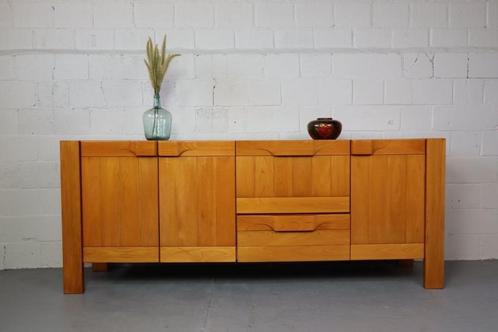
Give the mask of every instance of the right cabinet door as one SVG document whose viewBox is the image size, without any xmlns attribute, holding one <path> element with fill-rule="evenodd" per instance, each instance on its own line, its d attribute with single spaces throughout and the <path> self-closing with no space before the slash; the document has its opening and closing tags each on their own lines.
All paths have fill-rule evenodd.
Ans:
<svg viewBox="0 0 498 332">
<path fill-rule="evenodd" d="M 364 140 L 352 141 L 351 155 L 351 259 L 386 259 L 423 258 L 425 200 L 425 139 L 416 140 Z"/>
</svg>

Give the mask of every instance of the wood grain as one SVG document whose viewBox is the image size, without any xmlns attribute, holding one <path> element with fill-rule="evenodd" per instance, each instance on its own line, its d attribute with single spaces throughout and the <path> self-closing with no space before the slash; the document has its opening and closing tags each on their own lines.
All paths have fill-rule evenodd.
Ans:
<svg viewBox="0 0 498 332">
<path fill-rule="evenodd" d="M 408 244 L 373 244 L 361 245 L 351 244 L 351 260 L 385 260 L 408 259 L 419 259 L 424 257 L 424 243 L 412 243 Z"/>
<path fill-rule="evenodd" d="M 286 262 L 315 261 L 349 260 L 350 249 L 350 245 L 327 245 L 325 246 L 277 246 L 267 247 L 263 246 L 253 247 L 238 247 L 237 252 L 237 262 Z"/>
<path fill-rule="evenodd" d="M 194 157 L 160 158 L 159 163 L 160 175 L 159 179 L 160 201 L 160 239 L 162 247 L 209 247 L 213 246 L 228 247 L 235 246 L 235 157 L 226 156 L 224 157 Z"/>
<path fill-rule="evenodd" d="M 157 246 L 155 247 L 83 247 L 83 258 L 85 263 L 148 263 L 159 262 L 159 250 Z"/>
<path fill-rule="evenodd" d="M 78 141 L 60 141 L 60 148 L 61 189 L 62 238 L 63 254 L 63 286 L 65 294 L 80 293 L 84 292 L 84 280 L 82 250 L 81 200 L 80 165 L 80 145 Z"/>
<path fill-rule="evenodd" d="M 159 152 L 159 156 L 168 157 L 180 157 L 178 156 L 187 157 L 214 156 L 235 156 L 235 141 L 161 141 L 158 146 Z"/>
<path fill-rule="evenodd" d="M 270 156 L 279 157 L 302 156 L 335 155 L 349 155 L 350 151 L 350 140 L 336 140 L 332 141 L 328 140 L 291 140 L 283 141 L 272 140 L 268 141 L 236 141 L 236 156 Z"/>
<path fill-rule="evenodd" d="M 351 141 L 351 155 L 395 155 L 399 154 L 403 155 L 407 154 L 416 155 L 425 155 L 425 139 L 383 139 L 381 140 L 355 140 Z"/>
<path fill-rule="evenodd" d="M 237 198 L 237 214 L 260 214 L 283 213 L 340 213 L 349 212 L 349 197 L 267 197 L 263 198 Z"/>
<path fill-rule="evenodd" d="M 202 263 L 213 262 L 236 262 L 236 250 L 235 246 L 231 247 L 225 247 L 218 246 L 214 247 L 161 247 L 160 252 L 160 262 L 181 263 L 191 263 L 198 262 Z"/>
<path fill-rule="evenodd" d="M 111 157 L 124 157 L 147 156 L 157 156 L 157 142 L 147 141 L 81 141 L 81 156 L 86 157 L 96 157 L 100 156 Z"/>
<path fill-rule="evenodd" d="M 157 158 L 143 157 L 82 157 L 82 191 L 83 213 L 83 240 L 84 246 L 93 247 L 153 247 L 157 247 L 159 243 L 158 214 L 158 173 Z"/>
<path fill-rule="evenodd" d="M 373 155 L 371 156 L 353 156 L 351 163 L 352 167 L 351 174 L 351 214 L 352 244 L 385 244 L 422 243 L 424 236 L 424 209 L 425 155 Z"/>
<path fill-rule="evenodd" d="M 444 211 L 445 203 L 445 139 L 427 139 L 426 179 L 425 224 L 425 246 L 424 269 L 424 288 L 444 288 L 445 281 L 444 256 L 444 241 L 445 237 L 444 228 L 444 221 L 445 215 Z"/>
</svg>

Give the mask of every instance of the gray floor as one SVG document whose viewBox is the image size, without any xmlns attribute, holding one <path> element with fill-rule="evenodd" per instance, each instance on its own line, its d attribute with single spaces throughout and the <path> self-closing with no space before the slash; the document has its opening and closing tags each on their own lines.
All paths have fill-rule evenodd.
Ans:
<svg viewBox="0 0 498 332">
<path fill-rule="evenodd" d="M 197 331 L 229 332 L 246 331 L 313 331 L 498 331 L 498 261 L 447 262 L 447 289 L 436 291 L 424 290 L 421 285 L 421 264 L 416 264 L 412 270 L 392 262 L 350 262 L 346 263 L 191 266 L 166 265 L 116 266 L 107 273 L 86 272 L 86 293 L 82 295 L 61 295 L 61 271 L 57 269 L 20 270 L 0 271 L 0 331 L 90 331 L 94 332 L 129 331 L 137 332 L 152 331 L 192 332 Z"/>
</svg>

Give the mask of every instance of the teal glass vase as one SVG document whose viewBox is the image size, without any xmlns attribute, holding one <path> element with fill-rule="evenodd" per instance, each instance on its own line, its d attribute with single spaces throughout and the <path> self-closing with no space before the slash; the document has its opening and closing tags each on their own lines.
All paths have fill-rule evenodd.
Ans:
<svg viewBox="0 0 498 332">
<path fill-rule="evenodd" d="M 161 107 L 160 97 L 157 93 L 154 97 L 154 103 L 152 108 L 144 112 L 143 117 L 143 121 L 145 137 L 148 140 L 167 140 L 170 138 L 171 130 L 172 117 L 170 112 L 165 109 Z"/>
</svg>

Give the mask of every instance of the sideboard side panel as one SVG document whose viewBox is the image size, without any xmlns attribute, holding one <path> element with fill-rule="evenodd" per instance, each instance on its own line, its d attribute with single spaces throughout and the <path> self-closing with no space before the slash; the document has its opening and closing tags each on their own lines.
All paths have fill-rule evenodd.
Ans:
<svg viewBox="0 0 498 332">
<path fill-rule="evenodd" d="M 61 179 L 61 195 L 63 246 L 63 283 L 64 293 L 68 294 L 75 293 L 75 294 L 84 292 L 84 280 L 82 250 L 81 201 L 80 150 L 80 143 L 77 141 L 61 141 L 60 145 Z"/>
<path fill-rule="evenodd" d="M 425 246 L 424 269 L 424 288 L 444 288 L 444 215 L 445 193 L 445 139 L 427 139 L 427 146 L 426 171 L 426 189 L 425 220 Z"/>
</svg>

